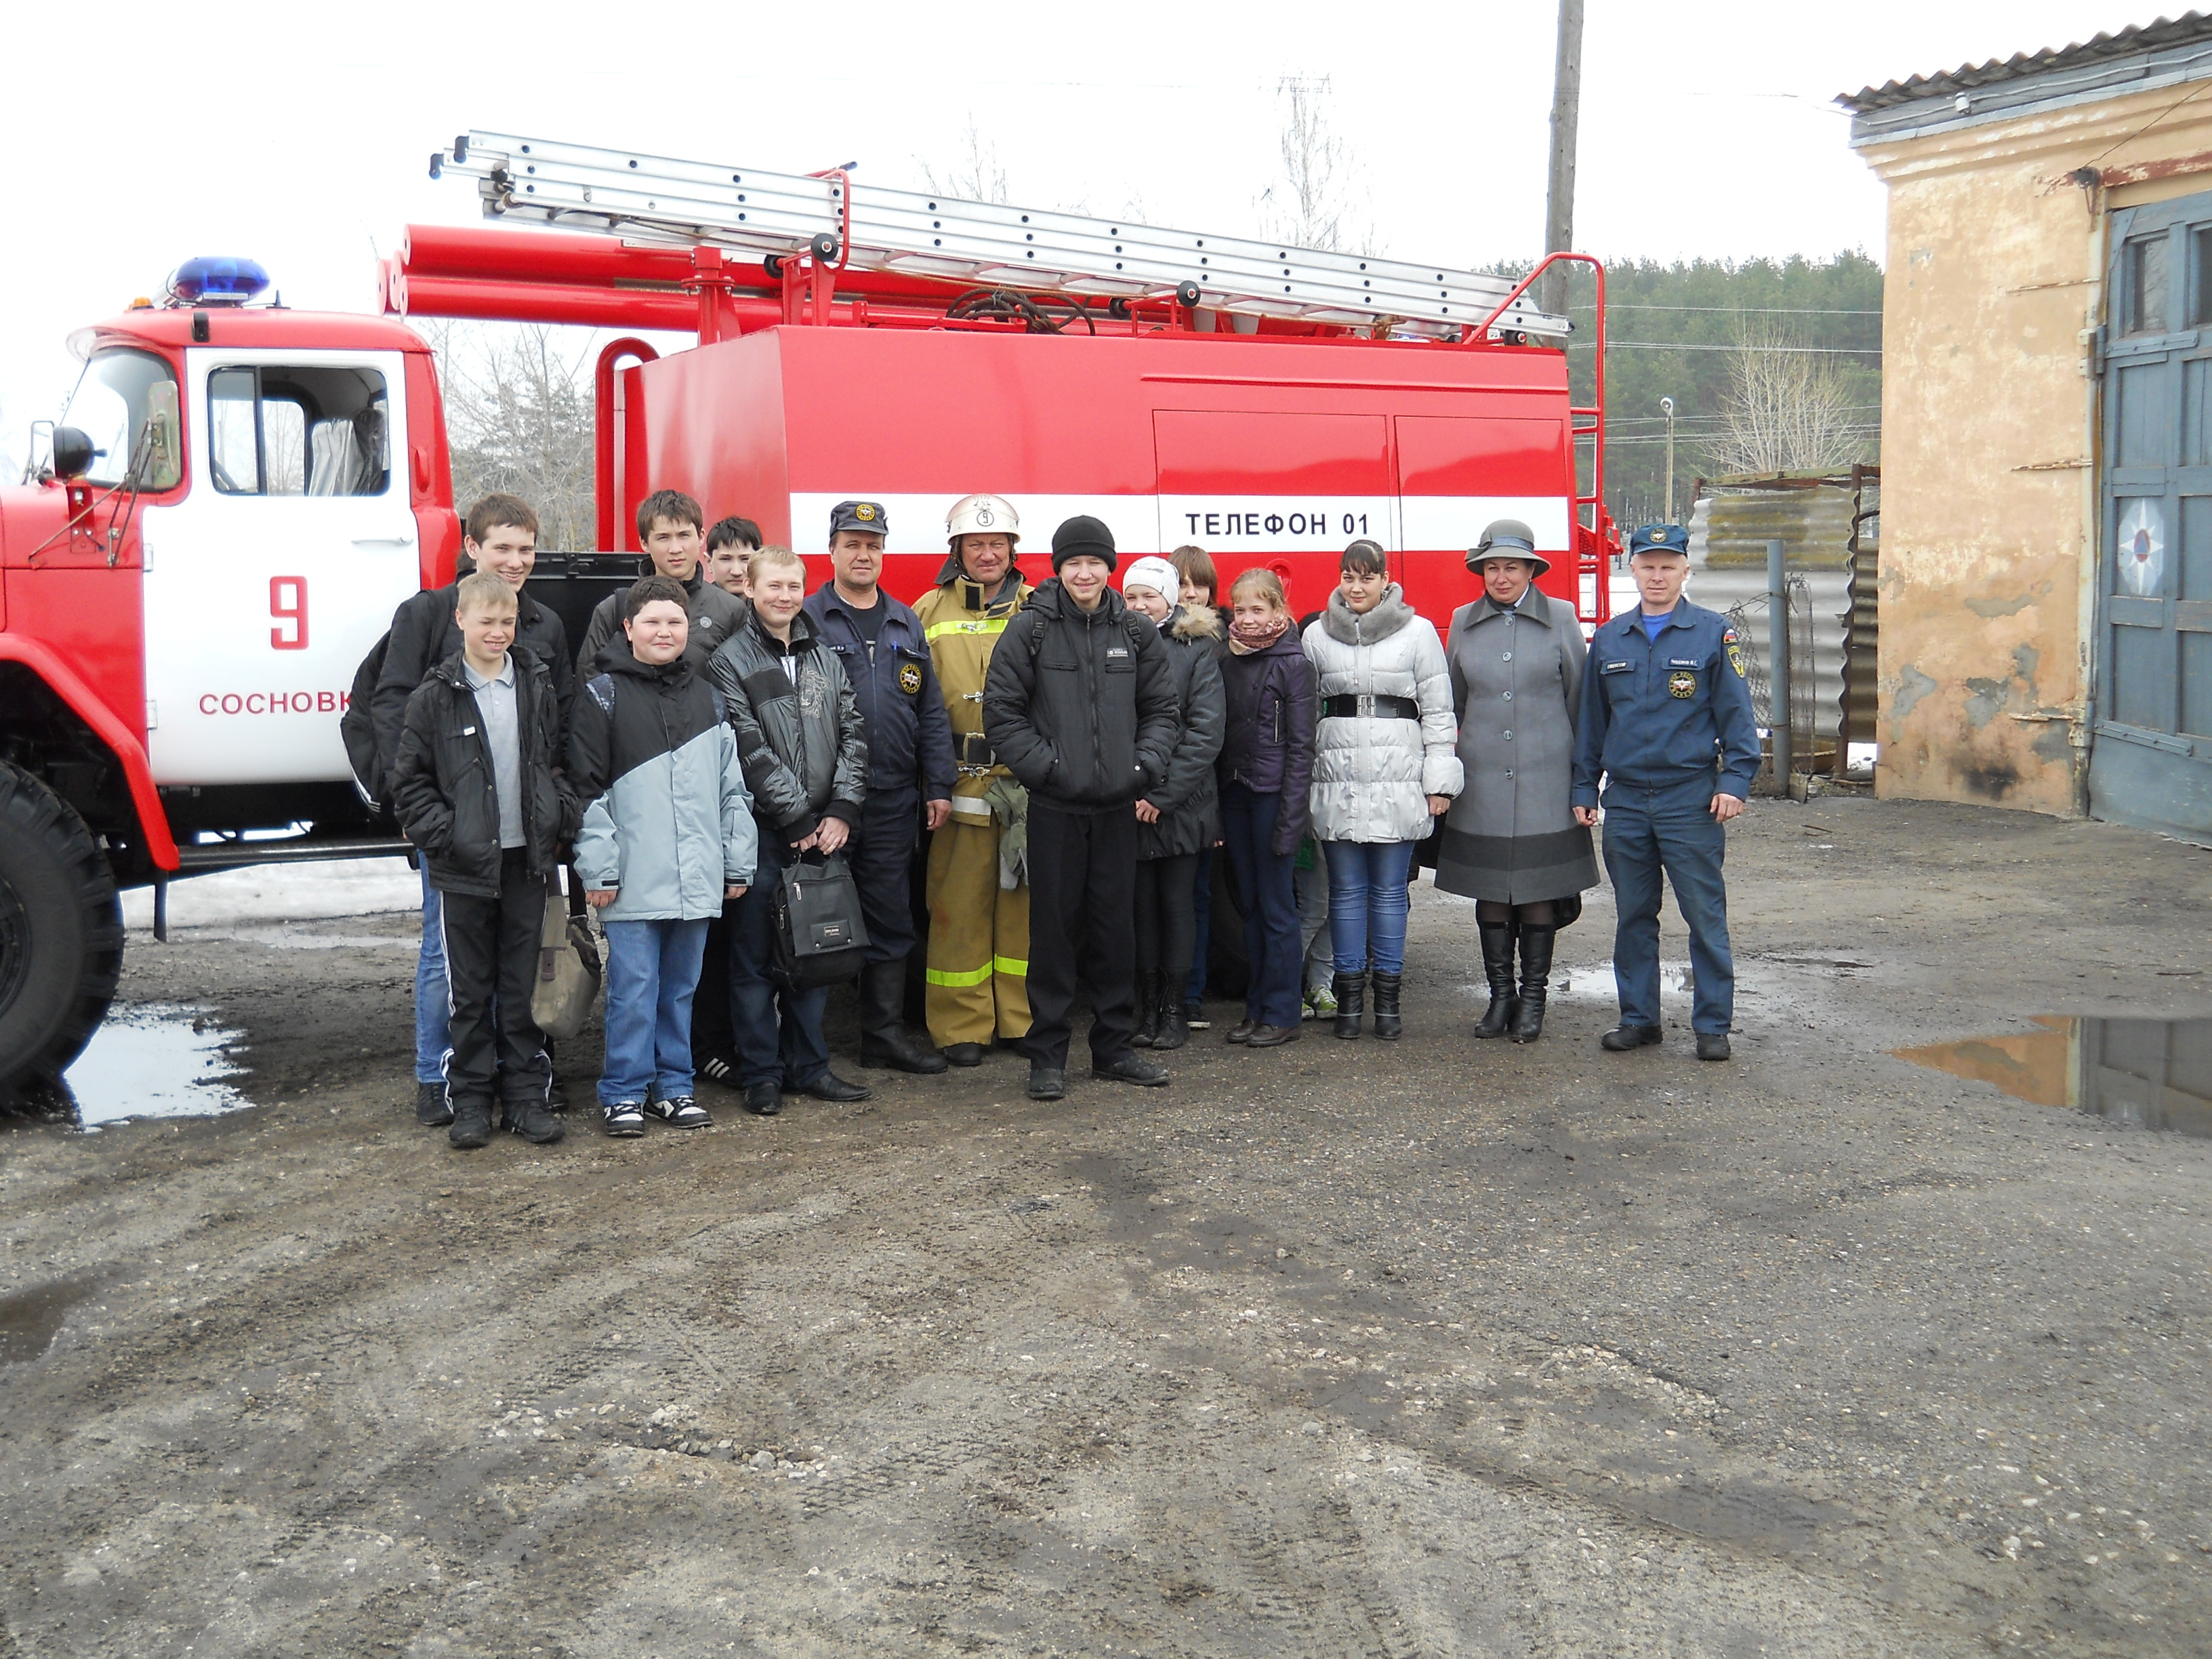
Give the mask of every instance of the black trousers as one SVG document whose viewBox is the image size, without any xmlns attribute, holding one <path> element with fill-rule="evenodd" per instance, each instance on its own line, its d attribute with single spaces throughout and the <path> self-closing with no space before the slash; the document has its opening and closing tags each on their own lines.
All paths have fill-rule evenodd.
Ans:
<svg viewBox="0 0 2212 1659">
<path fill-rule="evenodd" d="M 1090 1044 L 1094 1064 L 1111 1063 L 1130 1054 L 1134 1030 L 1134 947 L 1133 908 L 1137 863 L 1135 817 L 1128 805 L 1092 812 L 1066 811 L 1031 797 L 1028 817 L 1028 868 L 1031 894 L 1030 963 L 1027 985 L 1033 1023 L 1018 1045 L 1035 1065 L 1065 1068 L 1072 1030 L 1070 1015 L 1079 983 L 1088 988 L 1093 1015 Z"/>
<path fill-rule="evenodd" d="M 863 919 L 869 938 L 864 957 L 870 963 L 903 959 L 914 952 L 917 941 L 912 900 L 914 860 L 920 834 L 920 797 L 912 785 L 878 793 L 872 778 L 860 822 L 854 827 L 844 853 L 858 888 Z"/>
<path fill-rule="evenodd" d="M 1184 985 L 1191 972 L 1196 941 L 1195 880 L 1199 854 L 1139 860 L 1135 868 L 1134 938 L 1137 972 L 1167 975 L 1178 1003 L 1182 999 Z"/>
<path fill-rule="evenodd" d="M 695 1065 L 712 1057 L 729 1061 L 735 1056 L 735 1043 L 731 1015 L 729 961 L 732 920 L 743 900 L 725 900 L 721 915 L 709 920 L 702 969 L 693 1002 L 692 1049 Z"/>
<path fill-rule="evenodd" d="M 550 1061 L 531 1013 L 547 893 L 546 879 L 529 873 L 526 850 L 514 848 L 501 857 L 501 890 L 497 899 L 453 892 L 442 893 L 441 921 L 449 992 L 449 1052 L 446 1065 L 447 1091 L 452 1103 L 492 1102 L 496 1086 L 509 1104 L 546 1100 L 550 1079 Z"/>
</svg>

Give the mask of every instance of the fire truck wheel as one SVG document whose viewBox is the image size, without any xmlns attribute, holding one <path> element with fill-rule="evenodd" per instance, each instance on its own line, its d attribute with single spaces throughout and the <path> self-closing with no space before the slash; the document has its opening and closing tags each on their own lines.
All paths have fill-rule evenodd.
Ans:
<svg viewBox="0 0 2212 1659">
<path fill-rule="evenodd" d="M 79 816 L 34 776 L 0 762 L 0 1086 L 29 1078 L 57 1076 L 77 1056 L 105 1016 L 118 978 L 125 939 L 118 896 L 107 861 Z"/>
</svg>

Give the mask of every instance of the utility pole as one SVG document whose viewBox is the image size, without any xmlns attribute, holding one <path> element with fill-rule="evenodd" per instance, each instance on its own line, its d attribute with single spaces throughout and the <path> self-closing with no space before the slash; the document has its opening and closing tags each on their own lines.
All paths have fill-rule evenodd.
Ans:
<svg viewBox="0 0 2212 1659">
<path fill-rule="evenodd" d="M 1573 215 L 1584 0 L 1560 0 L 1559 7 L 1545 245 L 1546 253 L 1572 249 Z M 1567 304 L 1566 270 L 1557 266 L 1543 281 L 1542 305 L 1548 313 L 1563 314 Z"/>
<path fill-rule="evenodd" d="M 1665 523 L 1675 523 L 1674 489 L 1674 402 L 1671 397 L 1662 397 L 1659 401 L 1666 422 L 1665 477 Z"/>
</svg>

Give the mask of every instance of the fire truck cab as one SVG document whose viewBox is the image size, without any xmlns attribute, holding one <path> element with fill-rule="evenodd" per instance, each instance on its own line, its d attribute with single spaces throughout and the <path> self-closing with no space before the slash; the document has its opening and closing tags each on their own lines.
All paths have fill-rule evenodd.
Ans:
<svg viewBox="0 0 2212 1659">
<path fill-rule="evenodd" d="M 459 544 L 436 380 L 422 339 L 397 319 L 224 303 L 234 295 L 190 291 L 184 304 L 138 307 L 73 337 L 86 366 L 35 477 L 0 491 L 0 1081 L 66 1065 L 104 1014 L 121 957 L 118 889 L 268 858 L 397 850 L 390 826 L 374 823 L 353 784 L 338 726 L 356 668 L 406 596 L 450 575 Z"/>
</svg>

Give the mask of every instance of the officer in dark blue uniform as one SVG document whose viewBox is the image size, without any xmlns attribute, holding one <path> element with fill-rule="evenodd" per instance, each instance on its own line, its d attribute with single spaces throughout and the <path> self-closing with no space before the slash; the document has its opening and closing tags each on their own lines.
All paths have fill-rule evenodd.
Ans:
<svg viewBox="0 0 2212 1659">
<path fill-rule="evenodd" d="M 869 936 L 861 978 L 862 1062 L 931 1075 L 946 1070 L 948 1062 L 936 1048 L 908 1039 L 902 1023 L 907 959 L 917 943 L 911 896 L 913 865 L 921 827 L 938 830 L 950 815 L 955 767 L 949 721 L 922 629 L 913 611 L 879 588 L 887 522 L 880 502 L 847 500 L 832 509 L 830 539 L 833 580 L 808 597 L 805 606 L 824 642 L 839 653 L 864 720 L 869 761 L 866 799 L 847 849 Z"/>
<path fill-rule="evenodd" d="M 1601 1040 L 1607 1050 L 1628 1050 L 1662 1042 L 1658 928 L 1662 869 L 1690 930 L 1696 1052 L 1702 1060 L 1728 1060 L 1735 986 L 1723 870 L 1726 822 L 1741 813 L 1762 755 L 1737 635 L 1723 617 L 1680 598 L 1689 570 L 1687 534 L 1680 525 L 1653 525 L 1633 532 L 1629 561 L 1642 605 L 1598 629 L 1590 644 L 1583 678 L 1571 801 L 1578 823 L 1596 824 L 1603 777 L 1603 855 L 1618 903 L 1614 965 L 1621 1024 Z"/>
</svg>

